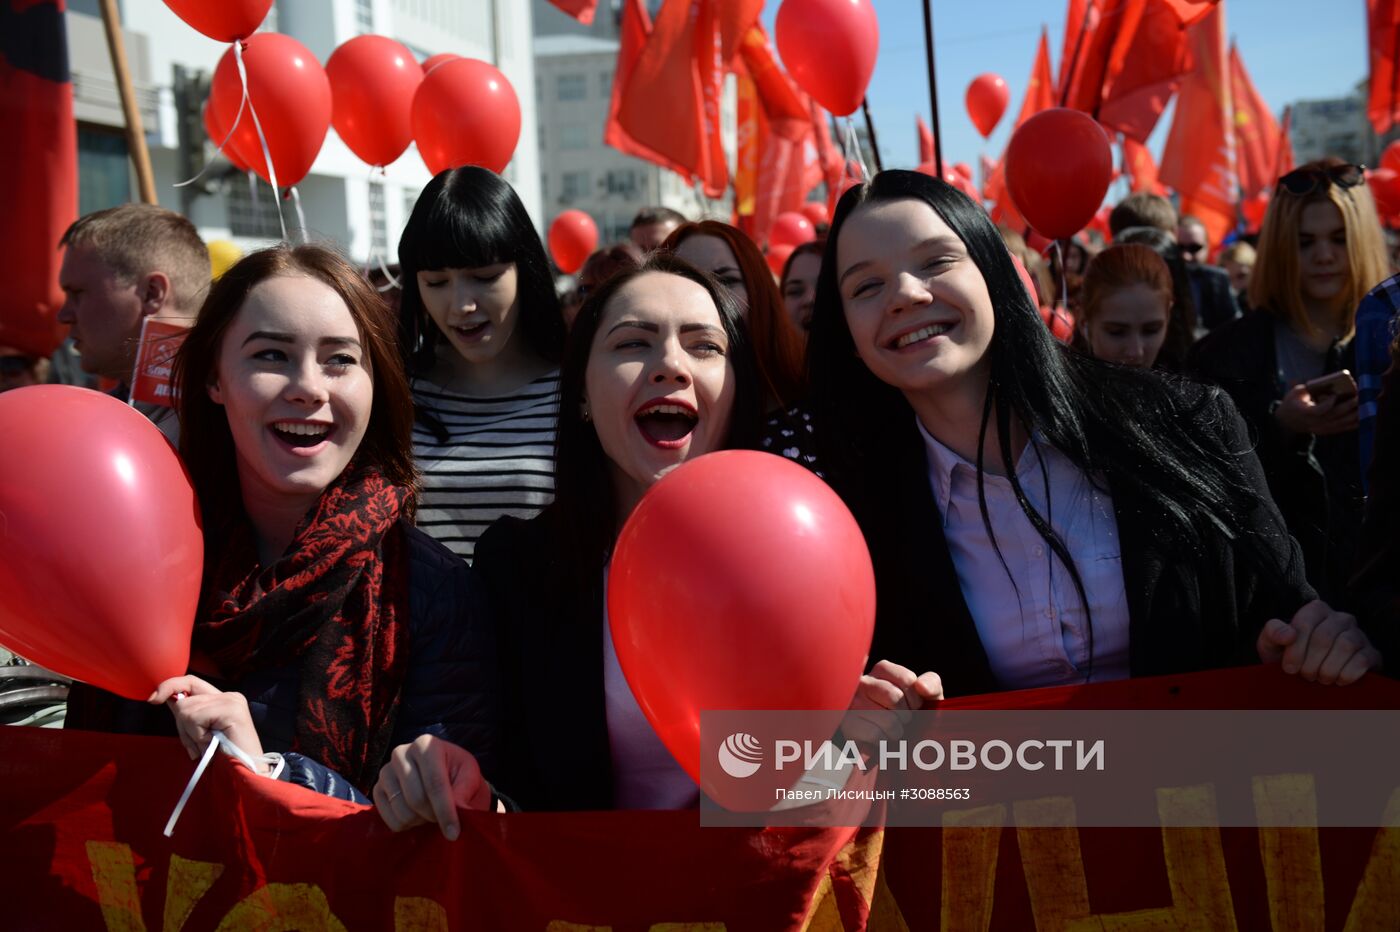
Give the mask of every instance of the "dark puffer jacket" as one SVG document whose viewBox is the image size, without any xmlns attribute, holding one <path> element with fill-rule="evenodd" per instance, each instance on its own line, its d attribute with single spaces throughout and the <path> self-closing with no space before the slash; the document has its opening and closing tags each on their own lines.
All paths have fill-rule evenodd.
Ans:
<svg viewBox="0 0 1400 932">
<path fill-rule="evenodd" d="M 499 738 L 499 698 L 493 629 L 483 596 L 468 565 L 430 537 L 405 521 L 399 524 L 404 534 L 409 567 L 410 650 L 408 667 L 391 746 L 409 742 L 423 733 L 443 737 L 473 752 L 488 780 L 496 773 Z M 295 665 L 258 672 L 237 683 L 211 680 L 219 688 L 245 694 L 264 750 L 287 753 L 295 732 L 300 674 Z M 75 687 L 65 728 L 101 727 L 105 731 L 154 735 L 175 735 L 173 718 L 166 709 L 119 698 L 91 687 Z M 287 778 L 332 796 L 355 798 L 347 781 L 300 755 L 288 755 Z M 98 726 L 85 710 L 93 702 L 112 705 L 112 719 Z"/>
</svg>

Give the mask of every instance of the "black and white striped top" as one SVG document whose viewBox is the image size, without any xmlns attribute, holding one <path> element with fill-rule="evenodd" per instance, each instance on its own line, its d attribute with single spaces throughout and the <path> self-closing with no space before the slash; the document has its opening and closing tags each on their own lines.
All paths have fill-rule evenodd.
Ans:
<svg viewBox="0 0 1400 932">
<path fill-rule="evenodd" d="M 511 394 L 497 397 L 475 397 L 452 393 L 422 378 L 413 381 L 414 403 L 441 422 L 449 434 L 445 443 L 419 417 L 413 431 L 415 459 L 422 476 L 417 525 L 470 563 L 477 540 L 494 521 L 503 515 L 531 518 L 552 501 L 554 490 L 554 447 L 560 400 L 560 375 L 556 369 Z"/>
</svg>

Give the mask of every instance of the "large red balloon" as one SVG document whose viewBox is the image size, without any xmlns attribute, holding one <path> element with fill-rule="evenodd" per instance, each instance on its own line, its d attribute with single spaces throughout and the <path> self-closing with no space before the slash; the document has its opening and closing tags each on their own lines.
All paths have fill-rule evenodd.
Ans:
<svg viewBox="0 0 1400 932">
<path fill-rule="evenodd" d="M 1381 168 L 1366 172 L 1366 178 L 1379 215 L 1384 221 L 1400 213 L 1400 173 L 1390 168 Z"/>
<path fill-rule="evenodd" d="M 500 174 L 511 160 L 518 142 L 521 128 L 521 113 L 518 99 L 512 85 L 498 69 L 483 61 L 463 58 L 437 65 L 424 78 L 413 101 L 412 112 L 413 134 L 424 162 L 433 174 L 455 167 L 478 164 Z"/>
<path fill-rule="evenodd" d="M 1383 152 L 1380 159 L 1380 168 L 1400 171 L 1400 140 L 1395 140 L 1390 143 Z"/>
<path fill-rule="evenodd" d="M 220 152 L 235 168 L 242 172 L 249 172 L 249 167 L 236 152 L 231 140 L 225 145 L 225 140 L 228 134 L 227 129 L 218 120 L 216 109 L 211 100 L 206 102 L 203 111 L 203 122 L 207 136 L 216 148 L 222 145 Z"/>
<path fill-rule="evenodd" d="M 1007 84 L 1000 76 L 988 73 L 977 76 L 968 86 L 965 96 L 967 110 L 973 123 L 984 138 L 989 137 L 1006 110 L 1009 99 L 1009 90 Z"/>
<path fill-rule="evenodd" d="M 767 263 L 775 278 L 781 278 L 785 265 L 797 247 L 789 244 L 771 244 L 765 257 Z"/>
<path fill-rule="evenodd" d="M 252 36 L 262 23 L 272 5 L 273 0 L 164 0 L 167 6 L 189 25 L 209 37 L 226 43 Z"/>
<path fill-rule="evenodd" d="M 294 186 L 308 174 L 322 146 L 330 124 L 332 108 L 331 89 L 323 67 L 304 45 L 291 37 L 277 33 L 259 33 L 248 38 L 243 56 L 248 80 L 249 103 L 255 111 L 276 172 L 276 184 L 281 187 Z M 241 159 L 265 180 L 272 183 L 252 115 L 246 107 L 239 119 L 242 88 L 232 49 L 221 58 L 213 77 L 210 97 L 219 124 L 231 128 L 238 119 L 231 141 Z"/>
<path fill-rule="evenodd" d="M 459 60 L 463 57 L 455 53 L 447 52 L 443 52 L 434 55 L 424 60 L 421 66 L 422 70 L 425 75 L 433 70 L 439 65 L 443 64 L 449 61 Z"/>
<path fill-rule="evenodd" d="M 785 245 L 794 247 L 816 239 L 816 233 L 813 224 L 803 212 L 787 211 L 777 215 L 773 222 L 769 235 L 769 246 Z"/>
<path fill-rule="evenodd" d="M 824 108 L 838 116 L 850 115 L 860 106 L 873 73 L 879 45 L 878 22 L 870 0 L 783 0 L 776 17 L 775 36 L 782 62 L 793 79 Z"/>
<path fill-rule="evenodd" d="M 613 642 L 626 679 L 644 713 L 675 759 L 717 800 L 724 796 L 702 777 L 700 740 L 701 710 L 845 709 L 851 702 L 872 640 L 875 604 L 874 573 L 860 528 L 835 493 L 811 472 L 781 457 L 750 451 L 725 451 L 700 457 L 673 470 L 648 491 L 624 525 L 613 554 L 608 581 L 608 612 Z"/>
<path fill-rule="evenodd" d="M 1034 115 L 1016 130 L 1008 146 L 1005 158 L 1005 172 L 1008 189 L 1017 209 L 1038 232 L 1053 239 L 1069 238 L 1089 224 L 1100 207 L 1108 188 L 1113 169 L 1110 143 L 1103 130 L 1093 118 L 1083 112 L 1062 108 L 1053 108 Z"/>
<path fill-rule="evenodd" d="M 808 201 L 803 203 L 801 210 L 802 214 L 815 226 L 818 224 L 829 224 L 829 216 L 826 205 L 816 201 Z"/>
<path fill-rule="evenodd" d="M 408 49 L 395 40 L 380 35 L 359 35 L 346 41 L 330 56 L 325 69 L 332 93 L 332 124 L 343 141 L 360 159 L 371 165 L 384 166 L 394 162 L 413 140 L 410 118 L 413 97 L 424 76 L 423 69 Z"/>
<path fill-rule="evenodd" d="M 551 255 L 559 269 L 566 274 L 572 274 L 580 270 L 588 257 L 597 247 L 599 235 L 596 224 L 588 214 L 580 210 L 570 209 L 559 214 L 551 224 L 548 234 L 548 242 Z"/>
<path fill-rule="evenodd" d="M 193 621 L 200 589 L 203 549 L 196 496 L 179 457 L 159 431 L 138 411 L 104 394 L 70 386 L 51 385 L 17 389 L 0 395 L 0 434 L 12 455 L 0 456 L 0 643 L 37 664 L 133 699 L 144 700 L 162 680 L 187 672 Z"/>
</svg>

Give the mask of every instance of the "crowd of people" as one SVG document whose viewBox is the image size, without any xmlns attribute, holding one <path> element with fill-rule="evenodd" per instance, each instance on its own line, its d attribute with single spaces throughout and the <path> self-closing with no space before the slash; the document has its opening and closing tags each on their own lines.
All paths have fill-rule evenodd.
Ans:
<svg viewBox="0 0 1400 932">
<path fill-rule="evenodd" d="M 1255 242 L 1209 243 L 1204 225 L 1153 194 L 1131 194 L 1111 212 L 1111 243 L 1083 235 L 1050 264 L 956 188 L 918 172 L 886 171 L 844 193 L 818 241 L 795 248 L 775 277 L 756 241 L 734 225 L 651 208 L 638 214 L 627 242 L 604 244 L 560 293 L 533 222 L 507 182 L 471 166 L 439 173 L 421 193 L 399 241 L 400 293 L 383 292 L 331 248 L 280 245 L 246 255 L 211 284 L 208 259 L 189 221 L 160 208 L 130 204 L 81 218 L 64 237 L 63 312 L 85 371 L 112 379 L 124 398 L 144 318 L 189 326 L 175 365 L 176 408 L 142 409 L 180 447 L 202 508 L 206 561 L 188 674 L 162 683 L 144 704 L 75 684 L 68 699 L 67 727 L 178 736 L 194 756 L 219 728 L 269 776 L 374 805 L 393 829 L 433 822 L 456 838 L 459 808 L 525 810 L 693 807 L 699 790 L 652 730 L 625 678 L 609 634 L 605 579 L 615 538 L 645 491 L 676 465 L 718 449 L 754 448 L 792 459 L 826 480 L 856 516 L 871 551 L 878 594 L 874 642 L 851 708 L 913 710 L 952 696 L 1265 663 L 1321 684 L 1351 684 L 1400 650 L 1397 367 L 1400 287 L 1360 168 L 1324 159 L 1280 177 Z M 44 381 L 42 362 L 2 353 L 0 386 Z"/>
</svg>

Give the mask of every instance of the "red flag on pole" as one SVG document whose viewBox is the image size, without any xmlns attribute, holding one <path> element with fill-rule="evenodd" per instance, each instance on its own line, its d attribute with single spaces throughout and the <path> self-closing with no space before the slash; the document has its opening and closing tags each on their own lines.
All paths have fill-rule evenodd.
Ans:
<svg viewBox="0 0 1400 932">
<path fill-rule="evenodd" d="M 10 136 L 10 143 L 0 147 L 0 175 L 5 185 L 4 209 L 0 213 L 0 279 L 6 292 L 0 304 L 0 343 L 35 356 L 49 356 L 62 341 L 65 329 L 55 322 L 65 297 L 58 286 L 59 239 L 78 214 L 76 136 L 63 0 L 0 0 L 5 41 L 0 42 L 0 124 Z"/>
<path fill-rule="evenodd" d="M 1059 72 L 1055 86 L 1055 98 L 1062 102 L 1070 81 L 1070 74 L 1083 47 L 1086 32 L 1092 33 L 1099 21 L 1097 0 L 1070 0 L 1067 5 L 1063 46 Z"/>
<path fill-rule="evenodd" d="M 624 153 L 660 165 L 688 179 L 691 175 L 691 169 L 639 142 L 631 136 L 618 120 L 623 94 L 630 81 L 632 73 L 651 32 L 651 24 L 644 0 L 624 0 L 621 22 L 620 44 L 612 88 L 608 119 L 605 128 L 604 140 L 606 144 Z"/>
<path fill-rule="evenodd" d="M 1056 105 L 1055 86 L 1050 61 L 1048 30 L 1042 25 L 1042 33 L 1029 79 L 1025 96 L 1014 126 L 1018 128 L 1033 115 Z M 1004 155 L 984 178 L 984 193 L 987 198 L 997 203 L 1002 213 L 1007 215 L 1006 222 L 1014 226 L 1024 226 L 1024 222 L 1012 207 L 1005 183 Z"/>
<path fill-rule="evenodd" d="M 923 120 L 921 115 L 916 115 L 916 126 L 919 138 L 919 165 L 934 160 L 934 139 L 931 129 Z"/>
<path fill-rule="evenodd" d="M 1368 106 L 1368 117 L 1376 133 L 1384 136 L 1400 119 L 1400 4 L 1400 0 L 1367 0 L 1370 71 L 1370 92 Z"/>
<path fill-rule="evenodd" d="M 1271 186 L 1276 179 L 1274 172 L 1280 149 L 1279 126 L 1246 71 L 1237 47 L 1232 43 L 1229 54 L 1231 98 L 1233 103 L 1233 127 L 1237 168 L 1241 197 L 1247 199 L 1257 195 Z"/>
<path fill-rule="evenodd" d="M 586 25 L 593 23 L 598 0 L 550 0 L 551 4 L 563 12 Z"/>
<path fill-rule="evenodd" d="M 1293 170 L 1295 163 L 1295 159 L 1290 137 L 1291 117 L 1291 106 L 1287 106 L 1284 111 L 1280 126 L 1278 145 L 1274 168 L 1272 173 L 1275 180 Z"/>
<path fill-rule="evenodd" d="M 1209 233 L 1212 242 L 1219 243 L 1235 224 L 1235 202 L 1234 179 L 1231 165 L 1230 94 L 1226 64 L 1225 26 L 1222 8 L 1218 6 L 1189 31 L 1197 66 L 1184 78 L 1179 94 L 1173 123 L 1162 159 L 1160 177 L 1163 182 L 1175 188 L 1181 197 L 1181 213 L 1199 217 Z"/>
<path fill-rule="evenodd" d="M 1190 26 L 1198 22 L 1211 12 L 1212 8 L 1219 3 L 1219 0 L 1164 0 L 1163 5 L 1178 18 L 1183 26 Z"/>
<path fill-rule="evenodd" d="M 1163 194 L 1165 190 L 1159 181 L 1159 171 L 1156 163 L 1147 147 L 1133 138 L 1125 136 L 1122 141 L 1122 171 L 1129 179 L 1132 193 L 1144 192 Z"/>
</svg>

